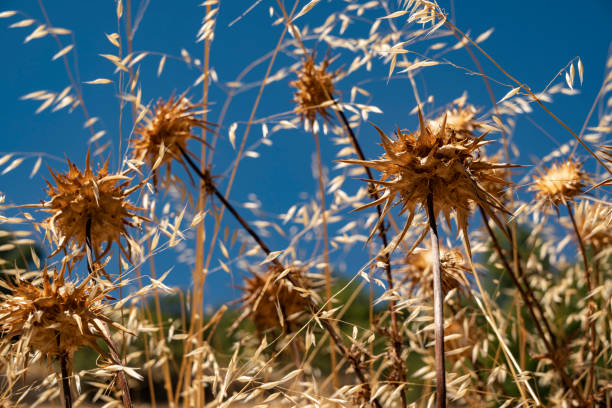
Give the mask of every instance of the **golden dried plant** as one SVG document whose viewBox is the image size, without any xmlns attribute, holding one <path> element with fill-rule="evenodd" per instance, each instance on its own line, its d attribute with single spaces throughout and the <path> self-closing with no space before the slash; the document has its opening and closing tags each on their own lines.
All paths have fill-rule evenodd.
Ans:
<svg viewBox="0 0 612 408">
<path fill-rule="evenodd" d="M 271 265 L 267 271 L 263 273 L 253 272 L 252 276 L 245 279 L 244 294 L 241 300 L 245 309 L 244 314 L 249 316 L 256 328 L 260 332 L 278 328 L 285 330 L 291 330 L 290 325 L 301 320 L 307 310 L 310 303 L 310 284 L 303 269 L 299 267 L 291 266 L 284 270 L 278 265 Z M 299 287 L 295 286 L 290 282 L 295 282 Z M 284 276 L 289 276 L 291 281 Z"/>
<path fill-rule="evenodd" d="M 441 127 L 445 121 L 447 132 L 454 132 L 457 137 L 474 137 L 476 131 L 485 132 L 497 130 L 485 122 L 476 118 L 479 111 L 475 106 L 466 102 L 468 94 L 464 94 L 463 96 L 455 100 L 451 106 L 446 108 L 445 112 L 429 123 L 433 129 Z M 506 181 L 506 169 L 495 168 L 490 171 L 491 178 L 481 180 L 482 187 L 493 196 L 501 200 L 504 196 L 506 187 L 512 183 Z M 477 153 L 482 161 L 494 163 L 498 163 L 502 161 L 502 151 L 499 151 L 491 156 L 486 153 L 486 147 L 482 146 Z"/>
<path fill-rule="evenodd" d="M 575 207 L 575 215 L 576 223 L 579 234 L 584 242 L 591 244 L 595 252 L 600 252 L 605 249 L 612 247 L 612 207 L 602 203 L 591 203 L 585 200 Z M 571 226 L 570 222 L 567 226 Z"/>
<path fill-rule="evenodd" d="M 141 187 L 140 185 L 128 188 L 131 180 L 125 173 L 109 174 L 107 161 L 95 174 L 91 167 L 89 151 L 84 171 L 79 170 L 76 165 L 68 160 L 69 170 L 66 174 L 57 173 L 50 169 L 50 173 L 55 181 L 56 187 L 47 181 L 50 200 L 43 203 L 43 207 L 52 214 L 43 225 L 49 230 L 57 244 L 57 248 L 52 255 L 57 253 L 68 245 L 73 240 L 81 250 L 90 238 L 93 251 L 100 257 L 109 251 L 113 242 L 117 243 L 121 251 L 130 259 L 130 245 L 127 250 L 122 246 L 121 237 L 129 238 L 126 226 L 135 227 L 140 220 L 148 220 L 144 217 L 133 213 L 142 209 L 133 205 L 127 200 L 128 196 Z M 108 246 L 102 250 L 103 243 Z"/>
<path fill-rule="evenodd" d="M 299 79 L 290 82 L 290 85 L 296 88 L 293 101 L 298 104 L 294 110 L 300 116 L 302 120 L 312 124 L 316 119 L 317 114 L 326 121 L 330 120 L 330 115 L 327 108 L 333 101 L 335 92 L 334 81 L 338 72 L 328 72 L 330 61 L 327 57 L 318 65 L 315 64 L 315 52 L 311 55 L 305 56 L 300 69 L 295 71 Z"/>
<path fill-rule="evenodd" d="M 586 183 L 589 179 L 588 175 L 582 170 L 582 164 L 570 159 L 558 163 L 553 163 L 550 168 L 544 167 L 542 171 L 538 169 L 538 173 L 534 178 L 534 183 L 528 190 L 536 192 L 537 206 L 543 207 L 552 205 L 557 206 L 571 201 L 578 195 L 583 193 Z"/>
<path fill-rule="evenodd" d="M 428 195 L 433 195 L 433 213 L 436 218 L 441 211 L 450 226 L 451 212 L 456 212 L 458 229 L 466 235 L 469 216 L 473 203 L 480 205 L 492 218 L 497 219 L 493 212 L 494 209 L 503 210 L 503 206 L 499 199 L 484 189 L 482 183 L 487 182 L 503 184 L 508 182 L 492 174 L 494 170 L 516 166 L 510 164 L 485 161 L 477 154 L 478 150 L 488 142 L 484 140 L 486 133 L 480 136 L 462 135 L 450 130 L 443 120 L 438 126 L 434 121 L 426 125 L 419 110 L 420 128 L 414 133 L 404 130 L 396 130 L 396 140 L 391 139 L 379 128 L 375 126 L 380 135 L 385 153 L 380 160 L 343 160 L 343 162 L 361 165 L 373 168 L 383 173 L 380 180 L 363 180 L 379 186 L 379 193 L 383 193 L 379 199 L 355 209 L 360 210 L 384 203 L 384 207 L 377 224 L 373 229 L 370 238 L 377 229 L 397 198 L 402 208 L 401 213 L 408 211 L 409 217 L 397 242 L 402 240 L 411 224 L 418 205 L 426 206 Z"/>
<path fill-rule="evenodd" d="M 431 248 L 417 248 L 412 253 L 405 257 L 403 265 L 397 271 L 403 275 L 403 281 L 410 283 L 411 288 L 417 287 L 426 295 L 433 295 L 433 258 Z M 458 249 L 452 249 L 440 248 L 440 265 L 442 280 L 442 288 L 445 295 L 452 289 L 464 287 L 468 287 L 469 283 L 466 276 L 472 272 L 466 264 L 463 254 Z"/>
<path fill-rule="evenodd" d="M 135 134 L 139 137 L 130 140 L 133 150 L 133 158 L 139 161 L 144 161 L 153 173 L 153 182 L 156 187 L 159 180 L 158 169 L 161 165 L 166 167 L 165 181 L 170 179 L 172 160 L 176 160 L 187 170 L 187 166 L 183 159 L 182 152 L 193 156 L 195 160 L 200 161 L 187 147 L 188 140 L 195 140 L 205 143 L 203 139 L 193 133 L 193 127 L 208 129 L 212 125 L 199 117 L 204 111 L 202 105 L 193 104 L 185 96 L 171 97 L 166 101 L 159 99 L 156 105 L 146 113 L 142 121 L 135 130 Z"/>
<path fill-rule="evenodd" d="M 86 346 L 93 348 L 102 355 L 108 354 L 97 345 L 97 340 L 107 341 L 103 325 L 107 324 L 119 330 L 128 331 L 108 318 L 109 306 L 109 293 L 116 288 L 112 285 L 102 285 L 95 283 L 91 274 L 78 285 L 65 279 L 65 266 L 59 273 L 55 267 L 50 275 L 46 267 L 42 272 L 42 284 L 35 284 L 27 280 L 17 279 L 15 283 L 9 283 L 10 294 L 4 294 L 0 308 L 0 331 L 2 335 L 0 342 L 2 350 L 18 339 L 21 350 L 37 351 L 50 360 L 63 356 L 70 358 L 75 351 Z"/>
<path fill-rule="evenodd" d="M 470 104 L 466 103 L 466 95 L 465 95 L 458 99 L 449 107 L 445 109 L 444 113 L 437 118 L 433 120 L 430 126 L 434 128 L 441 127 L 445 121 L 447 130 L 455 133 L 461 136 L 474 136 L 474 132 L 479 131 L 489 131 L 495 129 L 481 121 L 476 119 L 476 116 L 479 112 L 477 108 Z"/>
</svg>

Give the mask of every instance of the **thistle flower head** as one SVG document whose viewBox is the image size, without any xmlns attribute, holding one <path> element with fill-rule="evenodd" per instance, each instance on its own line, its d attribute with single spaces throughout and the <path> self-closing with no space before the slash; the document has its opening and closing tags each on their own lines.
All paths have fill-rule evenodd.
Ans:
<svg viewBox="0 0 612 408">
<path fill-rule="evenodd" d="M 575 207 L 575 218 L 579 233 L 583 241 L 592 245 L 594 251 L 598 253 L 607 248 L 612 247 L 612 207 L 601 203 L 591 203 L 585 200 Z M 572 225 L 568 222 L 568 226 Z"/>
<path fill-rule="evenodd" d="M 575 196 L 581 194 L 584 190 L 585 184 L 589 178 L 587 174 L 581 170 L 582 164 L 569 159 L 560 163 L 553 163 L 550 168 L 544 168 L 542 172 L 540 169 L 534 179 L 534 183 L 528 190 L 536 192 L 536 199 L 540 205 L 552 205 L 557 206 L 573 200 Z"/>
<path fill-rule="evenodd" d="M 433 296 L 433 256 L 430 248 L 417 248 L 412 253 L 405 257 L 404 264 L 399 270 L 404 276 L 404 281 L 409 283 L 414 287 L 418 287 L 426 296 Z M 467 287 L 469 284 L 466 275 L 471 273 L 465 262 L 464 257 L 460 250 L 454 249 L 440 248 L 440 267 L 442 278 L 442 287 L 444 294 L 455 288 Z"/>
<path fill-rule="evenodd" d="M 492 128 L 483 122 L 476 119 L 476 115 L 480 112 L 472 105 L 466 103 L 466 94 L 464 96 L 456 100 L 451 107 L 447 108 L 444 113 L 434 120 L 432 122 L 431 126 L 434 128 L 440 128 L 445 121 L 447 130 L 455 133 L 461 136 L 474 136 L 474 132 L 491 129 Z"/>
<path fill-rule="evenodd" d="M 241 300 L 246 309 L 245 311 L 254 323 L 257 330 L 262 332 L 272 329 L 279 328 L 287 330 L 292 323 L 299 321 L 308 307 L 310 293 L 308 289 L 310 285 L 306 278 L 305 273 L 301 268 L 292 266 L 284 270 L 279 265 L 271 265 L 269 269 L 264 273 L 253 272 L 253 275 L 245 280 L 244 295 Z M 289 277 L 291 281 L 284 277 Z M 295 287 L 291 282 L 295 282 Z"/>
<path fill-rule="evenodd" d="M 334 82 L 337 72 L 328 72 L 330 61 L 327 57 L 318 65 L 315 64 L 315 54 L 304 57 L 301 68 L 296 72 L 298 79 L 289 83 L 296 88 L 293 101 L 297 103 L 295 110 L 300 116 L 302 120 L 310 123 L 314 122 L 318 113 L 325 120 L 329 120 L 330 116 L 327 107 L 334 97 L 335 91 L 334 86 Z"/>
<path fill-rule="evenodd" d="M 396 140 L 391 139 L 381 130 L 375 126 L 380 135 L 385 153 L 381 159 L 368 161 L 354 160 L 344 160 L 343 162 L 362 165 L 375 169 L 383 173 L 380 180 L 363 180 L 373 183 L 379 187 L 380 198 L 355 210 L 360 210 L 379 204 L 385 204 L 379 224 L 397 199 L 402 208 L 402 212 L 408 211 L 409 217 L 398 243 L 403 238 L 411 223 L 418 205 L 426 206 L 428 195 L 432 193 L 435 218 L 442 212 L 450 226 L 451 211 L 456 213 L 458 228 L 465 233 L 467 229 L 467 221 L 473 203 L 479 204 L 488 212 L 492 212 L 492 208 L 503 210 L 503 206 L 499 200 L 483 188 L 481 183 L 486 182 L 507 183 L 492 174 L 493 170 L 513 166 L 509 164 L 488 162 L 477 155 L 478 150 L 488 142 L 484 141 L 485 134 L 478 137 L 462 135 L 450 130 L 443 120 L 438 127 L 434 121 L 426 125 L 419 111 L 420 129 L 413 133 L 408 131 L 396 130 Z"/>
<path fill-rule="evenodd" d="M 186 168 L 186 164 L 183 159 L 181 150 L 188 153 L 187 142 L 191 139 L 197 140 L 204 143 L 203 139 L 193 133 L 193 127 L 208 129 L 210 124 L 199 117 L 203 112 L 200 105 L 193 104 L 186 98 L 182 96 L 177 98 L 173 96 L 167 101 L 159 100 L 152 110 L 148 110 L 142 121 L 135 130 L 135 134 L 140 138 L 129 140 L 133 148 L 133 157 L 137 160 L 146 162 L 153 172 L 153 182 L 156 187 L 158 183 L 158 169 L 161 165 L 166 167 L 166 180 L 170 178 L 172 159 L 176 160 Z"/>
<path fill-rule="evenodd" d="M 91 275 L 78 285 L 65 281 L 64 270 L 59 272 L 54 268 L 50 277 L 46 267 L 42 272 L 42 284 L 35 284 L 19 278 L 15 284 L 9 284 L 11 293 L 4 295 L 0 307 L 0 332 L 3 336 L 0 342 L 5 347 L 18 336 L 22 348 L 40 352 L 44 356 L 50 359 L 63 355 L 71 356 L 76 350 L 84 346 L 89 346 L 98 350 L 96 341 L 103 338 L 101 325 L 105 323 L 123 330 L 107 316 L 109 292 L 116 288 L 111 285 L 103 287 L 98 284 L 93 283 Z"/>
<path fill-rule="evenodd" d="M 109 250 L 113 242 L 116 242 L 124 254 L 129 257 L 121 242 L 121 237 L 128 237 L 126 226 L 134 226 L 133 220 L 147 220 L 143 217 L 135 214 L 131 211 L 142 210 L 128 202 L 127 197 L 141 186 L 127 188 L 131 179 L 124 173 L 108 174 L 108 161 L 94 174 L 90 164 L 90 154 L 88 153 L 84 172 L 79 170 L 76 165 L 68 160 L 69 170 L 66 174 L 56 173 L 50 169 L 51 174 L 56 184 L 55 186 L 48 182 L 49 201 L 43 203 L 43 207 L 52 214 L 45 224 L 58 244 L 57 253 L 72 241 L 80 248 L 86 246 L 88 223 L 92 248 L 97 253 L 101 252 L 103 243 L 108 245 L 104 252 Z"/>
</svg>

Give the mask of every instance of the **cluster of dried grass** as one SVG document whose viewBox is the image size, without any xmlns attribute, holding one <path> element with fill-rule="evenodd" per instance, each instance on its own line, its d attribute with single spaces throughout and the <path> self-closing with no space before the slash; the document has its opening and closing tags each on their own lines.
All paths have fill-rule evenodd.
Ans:
<svg viewBox="0 0 612 408">
<path fill-rule="evenodd" d="M 376 407 L 467 406 L 611 406 L 610 363 L 612 359 L 612 207 L 605 192 L 612 176 L 609 146 L 604 139 L 611 128 L 612 113 L 602 114 L 591 135 L 578 135 L 543 159 L 535 172 L 518 170 L 511 159 L 508 139 L 519 116 L 537 103 L 555 118 L 541 102 L 574 86 L 574 62 L 565 75 L 568 87 L 554 85 L 536 94 L 506 73 L 510 91 L 487 112 L 468 103 L 465 95 L 427 118 L 413 78 L 429 66 L 440 64 L 444 54 L 466 47 L 495 62 L 476 42 L 454 27 L 434 1 L 407 1 L 393 14 L 384 2 L 352 2 L 313 30 L 298 27 L 318 1 L 288 10 L 279 0 L 270 12 L 285 28 L 276 48 L 265 60 L 270 62 L 237 150 L 237 124 L 229 125 L 228 140 L 236 152 L 225 193 L 212 175 L 213 153 L 224 126 L 209 119 L 210 53 L 220 1 L 209 0 L 197 40 L 204 42 L 204 62 L 198 61 L 203 98 L 194 104 L 184 94 L 158 99 L 155 105 L 143 103 L 138 68 L 148 53 L 131 53 L 133 35 L 106 35 L 119 54 L 103 56 L 116 67 L 122 91 L 120 103 L 131 105 L 133 134 L 128 155 L 114 173 L 107 162 L 94 173 L 91 162 L 106 149 L 98 144 L 105 133 L 94 133 L 78 83 L 60 94 L 38 91 L 24 97 L 44 101 L 41 109 L 82 108 L 97 148 L 93 160 L 87 152 L 84 171 L 68 160 L 68 173 L 49 168 L 52 179 L 41 205 L 4 206 L 3 224 L 31 225 L 49 247 L 51 255 L 42 262 L 33 250 L 26 265 L 0 258 L 5 277 L 0 312 L 0 407 L 60 401 L 67 408 L 91 401 L 130 408 L 134 389 L 148 389 L 148 404 L 193 407 L 216 406 L 372 406 Z M 287 247 L 274 251 L 266 242 L 268 227 L 284 232 L 274 221 L 252 220 L 228 199 L 242 157 L 257 155 L 245 142 L 254 123 L 262 123 L 263 145 L 278 131 L 303 127 L 314 139 L 319 190 L 310 202 L 295 205 L 280 218 L 294 227 Z M 388 66 L 390 80 L 398 67 L 411 83 L 419 125 L 415 131 L 397 129 L 393 138 L 375 125 L 382 143 L 379 159 L 367 159 L 354 131 L 372 113 L 383 113 L 378 107 L 354 102 L 356 94 L 369 95 L 364 89 L 352 87 L 350 103 L 340 99 L 341 80 L 375 65 L 379 56 Z M 228 305 L 211 312 L 204 308 L 204 288 L 218 247 L 221 270 L 243 268 L 247 274 L 235 305 L 239 313 L 227 328 L 222 324 Z M 192 283 L 186 293 L 166 286 L 155 270 L 155 257 L 172 255 L 166 249 L 187 243 L 193 231 L 195 250 Z M 294 89 L 295 109 L 278 117 L 253 120 L 262 92 L 272 79 Z M 365 264 L 350 275 L 350 282 L 334 292 L 331 254 L 351 247 L 362 242 Z M 453 35 L 460 40 L 455 46 L 435 43 L 436 57 L 408 59 L 405 46 Z M 333 52 L 357 54 L 346 68 L 330 71 L 334 60 L 320 59 L 307 44 L 323 40 Z M 320 132 L 335 141 L 338 175 L 329 181 L 325 177 Z M 39 24 L 26 40 L 65 34 L 66 30 L 30 19 L 14 22 L 11 28 Z M 370 287 L 365 323 L 344 321 L 365 286 Z M 24 232 L 4 232 L 0 255 L 33 243 Z M 348 23 L 369 13 L 378 15 L 363 38 L 345 34 Z M 179 293 L 181 317 L 164 320 L 161 294 Z M 96 356 L 96 367 L 76 371 L 74 354 L 89 347 Z M 272 77 L 270 71 L 282 47 L 298 61 Z M 131 3 L 117 2 L 117 17 L 131 33 Z M 225 210 L 231 214 L 241 229 L 220 235 Z M 35 366 L 46 367 L 48 376 L 31 382 L 21 381 Z M 180 197 L 180 209 L 171 213 L 167 195 Z M 499 153 L 485 152 L 495 148 L 489 134 L 500 133 Z M 33 206 L 48 216 L 39 219 L 24 210 Z M 601 95 L 612 89 L 612 76 L 608 72 Z M 346 178 L 364 175 L 363 182 L 344 185 Z M 73 46 L 61 47 L 54 58 L 64 58 Z M 144 265 L 150 265 L 149 284 L 143 284 Z M 400 31 L 393 22 L 407 18 L 409 24 Z M 24 160 L 17 157 L 2 173 L 7 173 Z M 318 235 L 314 247 L 305 237 L 314 232 Z M 19 12 L 3 11 L 1 18 L 14 18 Z M 185 50 L 181 58 L 189 65 L 194 61 Z M 157 70 L 160 76 L 167 58 L 163 55 Z M 343 303 L 337 300 L 359 282 Z M 578 159 L 579 144 L 589 153 Z M 111 81 L 102 78 L 89 83 L 102 85 Z M 200 142 L 200 153 L 193 150 L 192 141 Z M 212 340 L 220 335 L 224 344 L 220 347 Z M 599 175 L 587 172 L 599 164 Z M 121 56 L 122 43 L 131 52 Z M 1 166 L 13 156 L 0 157 Z M 163 398 L 154 389 L 161 383 Z"/>
</svg>

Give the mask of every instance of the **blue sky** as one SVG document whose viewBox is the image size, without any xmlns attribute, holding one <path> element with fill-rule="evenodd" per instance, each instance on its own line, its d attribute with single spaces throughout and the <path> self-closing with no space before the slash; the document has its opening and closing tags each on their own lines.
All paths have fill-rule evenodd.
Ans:
<svg viewBox="0 0 612 408">
<path fill-rule="evenodd" d="M 576 132 L 580 129 L 601 84 L 612 35 L 612 1 L 592 0 L 579 3 L 567 1 L 505 1 L 461 0 L 452 7 L 449 1 L 439 1 L 440 6 L 449 12 L 454 8 L 456 25 L 475 37 L 491 28 L 496 29 L 483 46 L 507 71 L 535 90 L 541 90 L 575 57 L 581 57 L 585 73 L 579 96 L 556 95 L 550 108 Z M 83 128 L 84 116 L 80 110 L 34 113 L 40 102 L 19 100 L 22 95 L 39 90 L 59 92 L 69 84 L 62 60 L 50 61 L 59 48 L 50 37 L 23 42 L 34 27 L 7 28 L 21 17 L 0 20 L 0 33 L 3 61 L 0 65 L 0 118 L 2 137 L 0 155 L 16 151 L 16 157 L 29 157 L 15 170 L 0 177 L 0 189 L 11 203 L 36 203 L 45 198 L 43 181 L 48 175 L 45 165 L 32 180 L 28 176 L 39 154 L 45 152 L 45 164 L 62 169 L 64 155 L 83 166 L 89 132 Z M 230 199 L 236 203 L 248 202 L 253 191 L 267 213 L 280 214 L 307 195 L 314 196 L 318 187 L 310 170 L 314 145 L 310 134 L 298 130 L 280 132 L 272 136 L 273 145 L 258 147 L 259 159 L 245 159 L 240 168 Z M 221 82 L 233 81 L 246 65 L 273 49 L 282 30 L 282 25 L 273 26 L 267 9 L 276 2 L 264 0 L 242 19 L 229 26 L 251 2 L 232 0 L 221 3 L 211 60 Z M 117 31 L 114 2 L 94 0 L 84 2 L 58 0 L 43 3 L 54 26 L 68 28 L 74 32 L 76 48 L 68 55 L 73 70 L 78 56 L 78 77 L 81 82 L 103 77 L 114 79 L 112 65 L 98 55 L 116 52 L 104 35 Z M 205 11 L 196 1 L 164 2 L 154 1 L 149 4 L 139 26 L 133 49 L 178 55 L 183 48 L 194 58 L 202 58 L 202 44 L 194 41 Z M 369 102 L 383 109 L 383 113 L 369 118 L 389 132 L 396 126 L 414 128 L 417 118 L 409 113 L 415 105 L 408 80 L 398 77 L 387 83 L 385 76 L 389 67 L 377 59 L 371 73 L 362 72 L 336 84 L 345 99 L 349 98 L 351 85 L 358 82 L 374 96 Z M 440 108 L 467 90 L 472 103 L 486 110 L 491 104 L 480 78 L 446 66 L 428 68 L 416 81 L 422 98 L 435 94 L 435 107 Z M 198 74 L 196 69 L 176 60 L 168 59 L 163 76 L 156 78 L 159 56 L 149 55 L 140 64 L 144 102 L 182 92 L 193 83 Z M 92 116 L 101 118 L 94 129 L 107 131 L 106 140 L 112 140 L 111 164 L 118 166 L 119 114 L 118 89 L 113 85 L 84 85 L 83 92 L 86 105 Z M 554 143 L 523 116 L 517 123 L 513 138 L 521 153 L 514 162 L 532 165 L 534 156 L 542 157 L 555 147 Z M 291 93 L 285 80 L 266 87 L 256 119 L 292 110 Z M 251 89 L 235 99 L 221 128 L 224 137 L 231 122 L 238 122 L 240 136 L 256 95 Z M 231 282 L 223 272 L 210 276 L 207 298 L 214 303 L 232 297 Z M 322 1 L 297 24 L 320 25 L 331 12 L 348 3 L 337 1 Z M 569 141 L 571 136 L 537 108 L 528 116 L 560 143 Z M 3 0 L 0 9 L 19 10 L 36 19 L 44 20 L 38 1 Z M 215 172 L 224 173 L 235 154 L 225 136 L 219 143 L 216 153 Z M 368 157 L 379 155 L 377 134 L 367 125 L 359 128 L 359 136 Z M 211 90 L 211 121 L 215 120 L 225 99 L 225 91 L 214 84 Z M 169 280 L 170 284 L 187 286 L 190 274 L 188 265 L 177 263 Z M 444 56 L 457 64 L 473 69 L 473 64 L 463 49 Z M 328 139 L 323 145 L 325 167 L 333 168 L 334 146 Z M 509 83 L 490 63 L 479 57 L 486 72 L 496 79 Z M 247 76 L 244 82 L 255 82 L 263 77 L 265 63 Z M 280 55 L 274 70 L 296 61 L 290 55 Z M 129 133 L 129 113 L 126 109 L 122 129 L 124 146 Z M 173 265 L 178 252 L 160 258 L 161 268 Z M 346 262 L 342 254 L 331 259 L 351 269 L 362 265 Z M 261 137 L 260 126 L 255 126 L 248 141 L 254 142 Z M 274 234 L 269 238 L 273 244 L 286 245 L 286 239 Z M 497 86 L 493 89 L 498 100 L 510 89 Z M 339 57 L 336 67 L 347 62 L 342 52 L 330 53 Z M 363 29 L 367 22 L 357 22 L 346 31 Z M 385 15 L 380 10 L 366 15 L 371 19 Z M 63 46 L 71 44 L 70 36 L 62 36 Z M 237 225 L 226 216 L 225 221 L 234 229 Z M 196 100 L 200 92 L 199 87 L 193 94 Z M 254 216 L 243 208 L 246 217 Z"/>
</svg>

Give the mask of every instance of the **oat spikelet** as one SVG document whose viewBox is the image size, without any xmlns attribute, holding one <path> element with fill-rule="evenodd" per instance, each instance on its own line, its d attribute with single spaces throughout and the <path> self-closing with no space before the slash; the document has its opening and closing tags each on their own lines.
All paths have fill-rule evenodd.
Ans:
<svg viewBox="0 0 612 408">
<path fill-rule="evenodd" d="M 50 360 L 63 356 L 70 356 L 81 347 L 88 346 L 100 351 L 96 341 L 100 339 L 106 341 L 100 327 L 104 322 L 120 330 L 124 329 L 107 317 L 109 293 L 116 288 L 111 285 L 104 287 L 94 283 L 91 276 L 77 285 L 65 280 L 64 269 L 60 272 L 53 268 L 51 277 L 46 267 L 42 272 L 42 286 L 20 279 L 14 284 L 9 284 L 11 293 L 4 295 L 0 307 L 0 332 L 2 336 L 0 347 L 5 348 L 18 339 L 23 350 L 37 351 Z"/>
<path fill-rule="evenodd" d="M 396 130 L 396 140 L 390 139 L 382 130 L 375 126 L 380 135 L 385 153 L 381 159 L 368 161 L 354 160 L 343 160 L 343 162 L 371 167 L 383 173 L 381 180 L 363 180 L 379 185 L 379 193 L 383 193 L 379 199 L 356 209 L 360 210 L 384 203 L 384 207 L 379 224 L 397 199 L 402 208 L 402 213 L 407 211 L 409 216 L 398 242 L 402 240 L 411 224 L 418 205 L 426 206 L 427 196 L 432 192 L 434 199 L 434 215 L 436 219 L 441 211 L 450 226 L 451 212 L 456 212 L 458 229 L 467 234 L 468 217 L 474 202 L 480 205 L 492 215 L 492 209 L 503 210 L 503 205 L 498 199 L 484 189 L 481 183 L 485 181 L 506 183 L 491 173 L 496 169 L 515 167 L 511 164 L 487 162 L 478 155 L 478 150 L 488 142 L 484 140 L 486 133 L 478 137 L 462 135 L 450 130 L 443 120 L 438 126 L 434 121 L 426 125 L 419 110 L 420 128 L 414 133 L 404 130 Z M 378 228 L 378 223 L 370 236 Z"/>
<path fill-rule="evenodd" d="M 585 184 L 589 179 L 588 175 L 582 171 L 582 164 L 569 159 L 560 163 L 553 163 L 551 167 L 538 170 L 538 174 L 534 179 L 534 183 L 528 190 L 536 192 L 536 199 L 539 206 L 543 206 L 564 204 L 573 200 L 575 196 L 581 194 L 584 190 Z"/>
<path fill-rule="evenodd" d="M 90 156 L 88 152 L 84 171 L 79 170 L 76 165 L 68 160 L 69 170 L 66 174 L 56 173 L 51 169 L 49 170 L 56 184 L 55 186 L 48 182 L 49 201 L 43 203 L 43 207 L 53 215 L 44 223 L 58 244 L 58 248 L 52 255 L 65 248 L 71 240 L 81 249 L 86 245 L 87 225 L 91 221 L 90 229 L 93 250 L 101 256 L 111 248 L 113 242 L 117 243 L 122 252 L 129 258 L 130 251 L 126 251 L 121 242 L 121 237 L 128 237 L 126 226 L 134 227 L 136 222 L 145 218 L 132 212 L 143 210 L 127 202 L 127 197 L 141 186 L 140 185 L 128 188 L 131 178 L 124 173 L 108 174 L 108 161 L 94 174 L 90 162 Z M 107 245 L 106 249 L 102 251 L 103 244 Z"/>
<path fill-rule="evenodd" d="M 165 181 L 170 180 L 172 159 L 176 160 L 186 168 L 186 164 L 183 160 L 181 149 L 191 155 L 198 160 L 187 148 L 187 143 L 191 139 L 204 143 L 203 139 L 193 133 L 193 128 L 198 127 L 204 129 L 209 129 L 210 124 L 199 117 L 203 112 L 201 105 L 192 104 L 185 96 L 172 97 L 166 101 L 159 99 L 153 109 L 148 111 L 143 120 L 134 131 L 138 138 L 130 140 L 133 150 L 134 159 L 145 162 L 153 172 L 153 183 L 157 188 L 159 176 L 158 168 L 164 165 L 166 169 Z"/>
<path fill-rule="evenodd" d="M 253 272 L 253 276 L 245 279 L 244 294 L 241 300 L 245 310 L 245 314 L 249 316 L 256 328 L 260 332 L 278 328 L 289 330 L 292 323 L 300 321 L 308 307 L 310 293 L 308 289 L 311 285 L 306 278 L 305 273 L 301 268 L 292 266 L 287 269 L 292 282 L 299 284 L 299 288 L 292 285 L 287 278 L 278 278 L 284 272 L 279 265 L 271 265 L 269 269 L 264 273 Z"/>
<path fill-rule="evenodd" d="M 429 296 L 433 296 L 433 261 L 431 248 L 417 248 L 404 259 L 405 265 L 398 271 L 404 274 L 404 281 L 410 282 L 411 286 L 418 286 L 423 293 Z M 442 277 L 442 288 L 445 296 L 452 289 L 470 286 L 466 276 L 472 272 L 465 262 L 463 254 L 458 249 L 452 249 L 440 248 L 440 266 Z"/>
<path fill-rule="evenodd" d="M 294 111 L 299 114 L 302 120 L 311 124 L 315 121 L 318 113 L 326 122 L 330 119 L 330 115 L 327 109 L 335 95 L 334 80 L 339 72 L 328 72 L 330 61 L 327 57 L 318 65 L 315 64 L 315 54 L 313 51 L 313 55 L 305 56 L 301 67 L 296 72 L 298 79 L 290 82 L 290 85 L 296 88 L 293 101 L 298 103 Z"/>
</svg>

